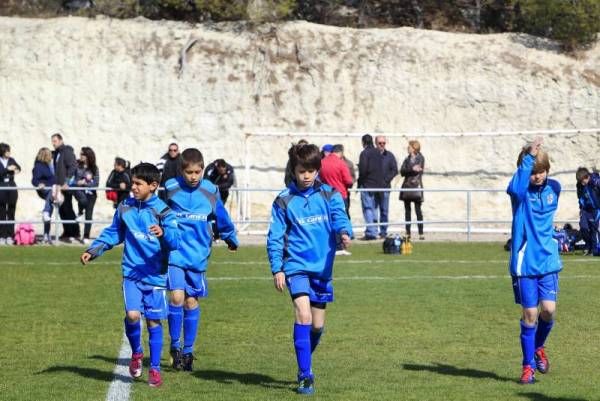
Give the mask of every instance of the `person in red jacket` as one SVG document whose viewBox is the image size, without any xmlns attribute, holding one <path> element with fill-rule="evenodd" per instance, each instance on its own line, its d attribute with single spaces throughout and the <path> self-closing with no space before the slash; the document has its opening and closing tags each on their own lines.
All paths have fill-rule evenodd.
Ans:
<svg viewBox="0 0 600 401">
<path fill-rule="evenodd" d="M 328 184 L 340 193 L 344 202 L 347 214 L 348 214 L 349 200 L 349 195 L 348 190 L 353 184 L 353 180 L 346 162 L 342 159 L 343 155 L 343 147 L 340 145 L 335 145 L 330 153 L 321 160 L 321 168 L 319 172 L 319 179 L 324 183 Z M 350 255 L 350 252 L 344 249 L 338 240 L 338 245 L 336 255 Z"/>
</svg>

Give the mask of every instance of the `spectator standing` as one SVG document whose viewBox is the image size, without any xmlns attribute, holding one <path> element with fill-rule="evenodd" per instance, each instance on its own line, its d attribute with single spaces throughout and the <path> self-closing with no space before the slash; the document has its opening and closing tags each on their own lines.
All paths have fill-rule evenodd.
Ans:
<svg viewBox="0 0 600 401">
<path fill-rule="evenodd" d="M 82 147 L 76 173 L 75 183 L 77 187 L 85 187 L 96 188 L 99 184 L 99 171 L 96 164 L 96 158 L 95 153 L 91 147 Z M 90 240 L 90 235 L 93 216 L 93 212 L 97 197 L 97 192 L 95 189 L 81 190 L 81 198 L 85 201 L 79 203 L 79 211 L 78 215 L 85 218 L 83 244 L 89 244 Z"/>
<path fill-rule="evenodd" d="M 384 188 L 391 188 L 391 182 L 398 173 L 398 167 L 396 159 L 393 153 L 386 149 L 387 138 L 379 134 L 375 139 L 377 148 L 381 154 L 383 160 Z M 389 200 L 390 192 L 386 191 L 381 193 L 380 214 L 380 223 L 387 223 L 389 220 Z M 379 227 L 379 236 L 383 238 L 387 237 L 387 225 L 381 224 Z"/>
<path fill-rule="evenodd" d="M 580 167 L 576 172 L 576 177 L 577 183 L 576 185 L 580 211 L 580 231 L 585 242 L 586 246 L 584 253 L 586 255 L 594 254 L 594 250 L 598 249 L 598 242 L 600 239 L 600 175 L 597 173 L 590 174 L 589 170 L 584 167 Z"/>
<path fill-rule="evenodd" d="M 324 158 L 331 154 L 333 150 L 333 145 L 331 144 L 326 144 L 322 146 L 321 151 L 321 157 Z"/>
<path fill-rule="evenodd" d="M 13 190 L 0 190 L 0 245 L 13 245 L 14 227 L 14 223 L 9 223 L 1 224 L 7 221 L 14 220 L 18 194 L 17 189 Z M 9 145 L 5 143 L 0 143 L 0 187 L 6 188 L 9 187 L 16 187 L 14 176 L 22 170 L 19 165 L 11 156 L 11 149 Z"/>
<path fill-rule="evenodd" d="M 321 160 L 321 168 L 319 171 L 319 178 L 322 182 L 331 186 L 340 193 L 345 206 L 346 214 L 348 214 L 348 188 L 352 186 L 353 182 L 350 172 L 347 165 L 342 159 L 343 158 L 342 149 L 338 145 L 332 147 L 331 152 Z M 337 242 L 336 255 L 343 255 L 348 256 L 352 254 L 343 247 L 341 240 L 338 235 Z"/>
<path fill-rule="evenodd" d="M 43 211 L 42 209 L 43 231 L 43 242 L 46 244 L 51 244 L 50 233 L 50 222 L 53 211 L 53 187 L 56 182 L 55 178 L 51 152 L 48 148 L 44 147 L 38 151 L 32 172 L 32 185 L 38 188 L 37 191 L 38 196 L 45 201 Z"/>
<path fill-rule="evenodd" d="M 223 159 L 217 159 L 207 166 L 204 173 L 204 178 L 208 180 L 218 187 L 222 203 L 225 204 L 229 195 L 229 189 L 233 186 L 235 181 L 234 168 Z"/>
<path fill-rule="evenodd" d="M 163 156 L 157 165 L 161 174 L 160 188 L 163 188 L 166 181 L 170 179 L 178 176 L 181 172 L 182 161 L 178 145 L 177 143 L 170 143 L 168 148 L 168 152 Z M 166 192 L 162 189 L 159 192 L 159 196 L 161 199 L 166 201 L 167 197 Z"/>
<path fill-rule="evenodd" d="M 365 134 L 362 138 L 362 142 L 363 150 L 359 157 L 359 168 L 358 187 L 362 189 L 371 189 L 384 188 L 385 184 L 384 180 L 383 161 L 382 154 L 373 146 L 373 139 L 371 135 Z M 363 240 L 373 240 L 377 239 L 377 228 L 375 225 L 379 220 L 377 214 L 383 197 L 382 192 L 376 192 L 364 191 L 360 193 L 361 199 L 361 204 L 366 227 Z"/>
<path fill-rule="evenodd" d="M 116 156 L 114 163 L 114 168 L 107 179 L 106 186 L 112 189 L 117 193 L 113 200 L 113 207 L 116 209 L 121 202 L 129 197 L 131 186 L 131 179 L 129 169 L 129 162 L 122 158 Z M 109 197 L 108 190 L 107 192 L 107 198 Z"/>
<path fill-rule="evenodd" d="M 423 156 L 420 152 L 421 147 L 419 141 L 415 140 L 410 140 L 407 147 L 408 155 L 404 160 L 400 169 L 400 173 L 404 178 L 402 188 L 412 189 L 423 188 L 422 179 L 425 161 Z M 414 203 L 416 216 L 418 221 L 422 221 L 423 217 L 421 208 L 424 197 L 422 191 L 409 191 L 400 193 L 400 200 L 404 201 L 405 213 L 405 222 L 411 222 L 411 203 Z M 418 224 L 419 239 L 424 239 L 422 222 Z M 406 234 L 409 238 L 411 234 L 411 223 L 406 223 Z"/>
<path fill-rule="evenodd" d="M 344 152 L 344 146 L 341 144 L 335 144 L 334 147 L 334 152 L 338 152 L 341 154 L 341 158 L 347 166 L 352 180 L 352 184 L 347 189 L 352 188 L 356 182 L 356 172 L 355 167 L 353 162 L 345 157 Z M 346 209 L 349 219 L 351 219 L 350 212 L 350 202 L 351 198 L 349 192 L 346 201 Z"/>
<path fill-rule="evenodd" d="M 72 147 L 64 144 L 63 138 L 60 133 L 56 133 L 51 136 L 52 145 L 54 146 L 53 159 L 56 184 L 60 186 L 63 190 L 64 199 L 62 203 L 59 207 L 59 215 L 62 220 L 75 220 L 76 218 L 72 203 L 73 193 L 67 190 L 69 179 L 74 176 L 77 168 L 77 161 Z M 63 223 L 63 233 L 59 239 L 70 243 L 76 238 L 80 237 L 79 225 L 76 223 Z"/>
</svg>

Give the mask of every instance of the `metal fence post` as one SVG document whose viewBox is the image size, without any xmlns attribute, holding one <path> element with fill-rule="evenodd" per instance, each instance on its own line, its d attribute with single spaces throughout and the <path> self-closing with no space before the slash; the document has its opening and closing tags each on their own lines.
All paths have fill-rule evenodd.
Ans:
<svg viewBox="0 0 600 401">
<path fill-rule="evenodd" d="M 471 191 L 467 189 L 467 241 L 471 240 Z"/>
</svg>

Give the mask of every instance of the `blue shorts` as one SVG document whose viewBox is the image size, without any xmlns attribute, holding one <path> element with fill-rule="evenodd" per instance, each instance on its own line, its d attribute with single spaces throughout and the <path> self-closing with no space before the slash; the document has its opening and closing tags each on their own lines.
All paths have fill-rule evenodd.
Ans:
<svg viewBox="0 0 600 401">
<path fill-rule="evenodd" d="M 177 290 L 184 290 L 188 297 L 204 297 L 208 296 L 208 289 L 205 274 L 205 272 L 192 271 L 175 266 L 169 266 L 168 271 L 168 288 L 170 291 Z"/>
<path fill-rule="evenodd" d="M 559 289 L 559 282 L 558 273 L 552 273 L 541 276 L 527 277 L 512 277 L 512 282 L 515 299 L 515 303 L 522 305 L 525 308 L 533 308 L 538 306 L 541 301 L 552 301 L 556 302 Z"/>
<path fill-rule="evenodd" d="M 126 278 L 124 278 L 122 286 L 123 290 L 125 311 L 140 311 L 147 319 L 156 320 L 166 319 L 168 311 L 166 293 L 166 288 L 154 286 Z"/>
<path fill-rule="evenodd" d="M 303 295 L 309 296 L 310 301 L 314 303 L 328 303 L 333 302 L 334 298 L 333 293 L 333 287 L 332 280 L 324 280 L 316 278 L 313 278 L 305 274 L 298 274 L 286 277 L 286 283 L 290 294 L 293 299 Z"/>
</svg>

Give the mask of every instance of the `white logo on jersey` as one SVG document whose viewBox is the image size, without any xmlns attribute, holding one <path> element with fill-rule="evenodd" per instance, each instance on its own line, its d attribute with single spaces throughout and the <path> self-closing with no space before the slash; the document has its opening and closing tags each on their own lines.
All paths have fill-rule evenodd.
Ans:
<svg viewBox="0 0 600 401">
<path fill-rule="evenodd" d="M 154 241 L 158 238 L 154 235 L 132 230 L 132 233 L 135 238 L 139 240 Z"/>
<path fill-rule="evenodd" d="M 554 201 L 554 194 L 549 194 L 547 197 L 547 204 L 551 205 Z"/>
<path fill-rule="evenodd" d="M 296 220 L 299 225 L 305 225 L 318 224 L 328 220 L 328 216 L 326 215 L 313 215 L 315 216 L 311 216 L 300 218 Z"/>
<path fill-rule="evenodd" d="M 177 213 L 177 218 L 180 218 L 198 221 L 207 221 L 207 217 L 209 217 L 205 214 L 200 214 L 188 213 L 181 212 Z"/>
</svg>

